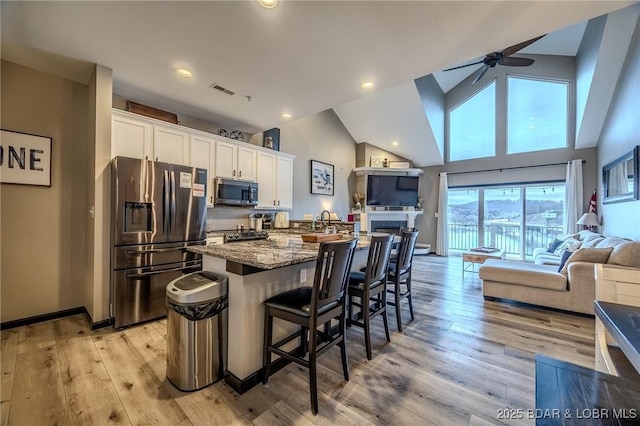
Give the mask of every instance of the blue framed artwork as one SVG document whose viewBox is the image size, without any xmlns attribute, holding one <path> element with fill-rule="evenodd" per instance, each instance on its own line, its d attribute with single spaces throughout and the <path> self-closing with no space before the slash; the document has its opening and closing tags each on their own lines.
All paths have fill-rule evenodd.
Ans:
<svg viewBox="0 0 640 426">
<path fill-rule="evenodd" d="M 268 130 L 264 131 L 263 136 L 263 147 L 274 150 L 279 151 L 280 147 L 280 128 L 273 128 Z"/>
</svg>

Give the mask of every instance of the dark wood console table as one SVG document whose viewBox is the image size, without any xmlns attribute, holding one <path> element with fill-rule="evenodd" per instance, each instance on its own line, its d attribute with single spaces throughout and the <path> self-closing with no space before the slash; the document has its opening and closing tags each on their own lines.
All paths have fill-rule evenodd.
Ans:
<svg viewBox="0 0 640 426">
<path fill-rule="evenodd" d="M 535 413 L 536 425 L 640 425 L 640 381 L 610 375 L 542 355 L 536 355 L 536 408 Z"/>
</svg>

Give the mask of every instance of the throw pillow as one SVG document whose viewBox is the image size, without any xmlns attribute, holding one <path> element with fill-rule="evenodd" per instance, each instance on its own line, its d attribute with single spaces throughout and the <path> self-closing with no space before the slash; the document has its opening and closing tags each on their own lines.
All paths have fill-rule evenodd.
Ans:
<svg viewBox="0 0 640 426">
<path fill-rule="evenodd" d="M 569 250 L 568 249 L 563 252 L 558 270 L 558 272 L 561 272 L 565 264 L 569 258 L 569 257 L 574 253 Z"/>
<path fill-rule="evenodd" d="M 589 240 L 585 240 L 581 246 L 581 248 L 593 248 L 597 247 L 598 244 L 604 240 L 604 237 L 598 237 Z"/>
<path fill-rule="evenodd" d="M 546 251 L 550 253 L 554 253 L 557 248 L 563 243 L 563 241 L 559 239 L 556 239 L 552 242 L 551 242 Z"/>
<path fill-rule="evenodd" d="M 561 273 L 564 275 L 568 275 L 568 266 L 573 262 L 579 261 L 593 263 L 606 263 L 613 249 L 614 248 L 608 247 L 610 248 L 581 248 L 571 254 L 567 260 L 559 271 Z"/>
<path fill-rule="evenodd" d="M 559 246 L 558 246 L 554 252 L 554 254 L 558 256 L 562 256 L 566 249 L 572 252 L 575 251 L 581 247 L 582 241 L 578 240 L 574 238 L 568 238 Z"/>
</svg>

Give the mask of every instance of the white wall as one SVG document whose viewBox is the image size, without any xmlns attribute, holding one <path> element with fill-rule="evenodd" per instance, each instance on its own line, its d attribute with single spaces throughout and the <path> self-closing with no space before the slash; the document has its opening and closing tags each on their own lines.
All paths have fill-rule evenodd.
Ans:
<svg viewBox="0 0 640 426">
<path fill-rule="evenodd" d="M 597 147 L 599 168 L 628 152 L 640 143 L 640 22 L 636 27 L 630 47 L 618 84 L 614 98 Z M 603 226 L 601 231 L 606 235 L 624 236 L 636 240 L 640 240 L 640 200 L 613 204 L 602 204 L 602 197 L 598 198 L 598 210 Z M 602 178 L 600 170 L 598 176 L 598 188 L 602 188 Z"/>
<path fill-rule="evenodd" d="M 293 173 L 294 180 L 293 189 L 293 209 L 290 213 L 291 218 L 301 219 L 305 213 L 311 213 L 316 217 L 325 209 L 335 212 L 345 220 L 352 205 L 350 194 L 355 191 L 355 181 L 351 171 L 355 166 L 356 150 L 354 141 L 333 110 L 327 110 L 317 114 L 282 124 L 280 128 L 280 151 L 295 155 Z M 334 165 L 335 188 L 333 196 L 310 194 L 310 163 L 311 159 Z M 262 134 L 258 134 L 253 137 L 262 140 Z"/>
</svg>

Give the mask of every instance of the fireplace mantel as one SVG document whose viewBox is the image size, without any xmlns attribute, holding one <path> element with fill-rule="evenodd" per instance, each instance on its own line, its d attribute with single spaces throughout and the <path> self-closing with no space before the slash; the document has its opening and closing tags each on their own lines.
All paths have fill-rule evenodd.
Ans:
<svg viewBox="0 0 640 426">
<path fill-rule="evenodd" d="M 365 213 L 361 218 L 363 229 L 364 230 L 371 232 L 372 229 L 371 224 L 372 221 L 406 221 L 408 228 L 415 228 L 415 219 L 417 215 L 423 214 L 422 210 L 387 211 L 378 211 L 367 209 Z"/>
<path fill-rule="evenodd" d="M 362 167 L 358 167 L 353 169 L 356 176 L 373 175 L 378 175 L 385 174 L 383 175 L 404 176 L 418 176 L 423 174 L 423 170 L 415 168 L 388 168 L 390 167 L 382 168 Z"/>
</svg>

